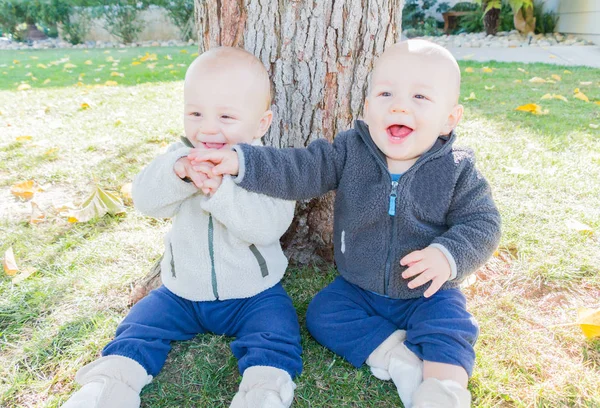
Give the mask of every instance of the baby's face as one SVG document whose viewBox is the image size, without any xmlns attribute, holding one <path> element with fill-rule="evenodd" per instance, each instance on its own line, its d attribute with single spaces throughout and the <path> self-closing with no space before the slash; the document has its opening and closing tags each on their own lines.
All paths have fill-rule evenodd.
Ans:
<svg viewBox="0 0 600 408">
<path fill-rule="evenodd" d="M 386 156 L 389 170 L 395 173 L 403 173 L 424 153 L 430 149 L 440 135 L 449 133 L 462 114 L 462 107 L 456 104 L 458 88 L 458 80 L 454 71 L 440 57 L 426 56 L 399 51 L 393 51 L 383 55 L 377 64 L 372 76 L 370 90 L 365 103 L 365 120 L 369 127 L 370 133 L 375 143 Z M 455 123 L 452 116 L 457 114 Z"/>
<path fill-rule="evenodd" d="M 197 67 L 192 75 L 186 78 L 184 89 L 184 126 L 186 136 L 196 148 L 217 149 L 227 148 L 240 143 L 251 143 L 254 139 L 262 137 L 268 129 L 271 121 L 271 113 L 268 109 L 266 99 L 257 91 L 256 80 L 251 73 L 243 69 L 234 68 L 223 70 L 214 69 L 214 67 Z"/>
</svg>

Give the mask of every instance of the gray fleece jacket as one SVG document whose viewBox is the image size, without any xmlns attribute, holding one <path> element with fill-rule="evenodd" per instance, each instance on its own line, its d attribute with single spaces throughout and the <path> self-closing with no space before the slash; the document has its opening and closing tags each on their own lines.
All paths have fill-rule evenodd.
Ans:
<svg viewBox="0 0 600 408">
<path fill-rule="evenodd" d="M 431 246 L 441 249 L 450 262 L 454 277 L 443 285 L 442 290 L 457 287 L 464 278 L 475 271 L 492 255 L 500 240 L 500 215 L 493 201 L 489 185 L 476 168 L 472 150 L 452 146 L 456 138 L 454 133 L 438 139 L 432 148 L 404 173 L 398 182 L 392 182 L 384 154 L 375 145 L 364 122 L 357 121 L 354 128 L 339 134 L 332 143 L 322 139 L 313 142 L 306 148 L 279 149 L 241 145 L 235 147 L 240 160 L 240 170 L 235 182 L 247 190 L 294 201 L 319 196 L 331 190 L 337 190 L 334 209 L 334 249 L 337 269 L 346 280 L 364 289 L 395 298 L 409 299 L 422 296 L 429 284 L 410 290 L 401 274 L 407 268 L 400 266 L 400 259 L 411 252 Z"/>
</svg>

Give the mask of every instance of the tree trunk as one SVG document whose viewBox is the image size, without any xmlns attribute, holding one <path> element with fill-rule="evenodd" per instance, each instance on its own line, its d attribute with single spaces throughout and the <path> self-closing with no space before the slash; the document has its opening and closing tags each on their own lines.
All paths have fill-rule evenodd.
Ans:
<svg viewBox="0 0 600 408">
<path fill-rule="evenodd" d="M 494 35 L 497 33 L 500 21 L 500 16 L 501 10 L 498 8 L 491 8 L 484 16 L 484 25 L 487 35 Z"/>
<path fill-rule="evenodd" d="M 404 0 L 219 0 L 195 0 L 199 47 L 199 53 L 216 46 L 239 46 L 256 55 L 268 69 L 273 84 L 274 94 L 273 107 L 274 119 L 270 130 L 264 138 L 265 144 L 278 147 L 302 147 L 319 138 L 333 139 L 338 132 L 349 128 L 362 112 L 368 75 L 375 59 L 387 45 L 400 41 L 402 8 Z M 304 263 L 333 260 L 333 192 L 323 197 L 298 203 L 294 221 L 282 240 L 287 255 L 296 262 Z"/>
</svg>

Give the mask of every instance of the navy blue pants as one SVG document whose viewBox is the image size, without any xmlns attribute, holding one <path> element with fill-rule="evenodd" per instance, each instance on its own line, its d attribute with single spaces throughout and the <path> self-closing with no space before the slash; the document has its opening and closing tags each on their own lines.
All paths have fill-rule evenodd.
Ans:
<svg viewBox="0 0 600 408">
<path fill-rule="evenodd" d="M 348 360 L 354 367 L 360 367 L 374 350 L 397 329 L 407 330 L 406 346 L 423 360 L 450 364 L 463 367 L 471 377 L 475 356 L 473 346 L 478 336 L 479 328 L 474 318 L 466 310 L 466 299 L 459 289 L 451 289 L 439 291 L 430 298 L 398 299 L 385 297 L 360 288 L 350 283 L 340 276 L 315 296 L 307 309 L 306 322 L 309 332 L 319 343 Z"/>
<path fill-rule="evenodd" d="M 248 366 L 267 365 L 285 370 L 293 378 L 301 373 L 302 366 L 299 323 L 292 301 L 279 282 L 277 285 L 250 298 L 219 301 L 194 302 L 179 297 L 163 286 L 151 292 L 134 306 L 118 327 L 115 338 L 103 349 L 102 356 L 119 355 L 131 358 L 143 366 L 150 375 L 156 376 L 163 367 L 171 347 L 171 342 L 193 339 L 197 334 L 208 333 L 231 336 L 236 338 L 230 345 L 232 352 L 238 360 L 238 367 L 241 375 Z"/>
</svg>

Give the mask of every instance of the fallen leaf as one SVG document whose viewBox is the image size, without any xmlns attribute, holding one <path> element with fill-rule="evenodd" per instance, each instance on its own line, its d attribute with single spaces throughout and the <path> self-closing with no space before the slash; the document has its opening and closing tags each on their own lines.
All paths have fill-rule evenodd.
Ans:
<svg viewBox="0 0 600 408">
<path fill-rule="evenodd" d="M 589 98 L 578 89 L 580 88 L 576 88 L 574 91 L 574 98 L 579 99 L 586 102 L 589 102 Z"/>
<path fill-rule="evenodd" d="M 19 91 L 30 90 L 31 88 L 32 87 L 28 84 L 22 84 L 17 87 L 18 92 Z"/>
<path fill-rule="evenodd" d="M 116 86 L 119 84 L 115 81 L 111 81 L 110 80 L 106 81 L 104 85 L 109 86 Z"/>
<path fill-rule="evenodd" d="M 569 70 L 564 70 L 563 73 L 566 74 L 571 74 L 573 73 Z"/>
<path fill-rule="evenodd" d="M 32 136 L 26 135 L 22 136 L 18 136 L 14 139 L 19 142 L 30 141 L 32 140 Z"/>
<path fill-rule="evenodd" d="M 551 77 L 557 81 L 561 81 L 561 77 L 560 76 L 556 74 L 552 74 Z"/>
<path fill-rule="evenodd" d="M 475 100 L 477 99 L 474 92 L 471 92 L 469 96 L 464 98 L 464 101 Z"/>
<path fill-rule="evenodd" d="M 482 68 L 482 72 L 487 73 L 492 73 L 493 71 L 493 69 L 486 66 Z"/>
<path fill-rule="evenodd" d="M 146 52 L 144 56 L 143 56 L 138 59 L 142 62 L 149 61 L 156 61 L 157 59 L 157 54 L 155 53 L 149 54 L 151 53 Z"/>
<path fill-rule="evenodd" d="M 83 63 L 86 65 L 93 65 L 93 62 L 91 60 L 87 60 Z"/>
<path fill-rule="evenodd" d="M 70 69 L 78 67 L 74 64 L 70 63 L 66 63 L 63 67 L 65 69 Z"/>
<path fill-rule="evenodd" d="M 495 89 L 495 85 L 489 86 L 484 85 L 485 90 L 491 90 Z"/>
<path fill-rule="evenodd" d="M 180 53 L 186 54 L 189 52 L 185 49 L 181 49 L 183 50 L 180 50 Z"/>
<path fill-rule="evenodd" d="M 545 83 L 546 81 L 545 79 L 538 77 L 534 77 L 530 79 L 529 82 L 536 83 Z"/>
<path fill-rule="evenodd" d="M 600 101 L 595 101 L 594 103 L 598 105 L 600 105 Z"/>
<path fill-rule="evenodd" d="M 171 54 L 170 56 L 169 54 L 164 57 L 164 58 L 168 60 L 172 60 Z"/>
<path fill-rule="evenodd" d="M 43 69 L 47 69 L 47 66 L 46 65 L 39 63 L 41 64 L 37 64 L 37 67 Z"/>
<path fill-rule="evenodd" d="M 151 64 L 147 64 L 146 67 L 151 70 L 155 68 L 156 64 L 157 63 L 149 63 Z"/>
<path fill-rule="evenodd" d="M 586 224 L 580 222 L 572 219 L 565 222 L 568 228 L 576 231 L 582 233 L 589 235 L 593 234 L 594 232 L 593 228 Z"/>
<path fill-rule="evenodd" d="M 468 276 L 460 285 L 461 288 L 466 288 L 471 286 L 476 283 L 477 279 L 477 278 L 476 274 L 472 274 Z"/>
<path fill-rule="evenodd" d="M 36 192 L 40 191 L 36 184 L 33 180 L 29 180 L 24 182 L 15 184 L 11 186 L 11 193 L 16 196 L 22 199 L 27 200 L 32 199 Z"/>
<path fill-rule="evenodd" d="M 80 105 L 80 109 L 83 110 L 90 109 L 90 105 L 87 103 L 85 102 Z"/>
<path fill-rule="evenodd" d="M 600 125 L 596 124 L 594 124 L 590 123 L 589 126 L 590 128 L 594 129 L 598 129 L 600 126 Z"/>
<path fill-rule="evenodd" d="M 568 103 L 568 99 L 565 97 L 561 95 L 557 94 L 551 94 L 547 93 L 541 97 L 542 100 L 549 99 L 558 99 Z"/>
<path fill-rule="evenodd" d="M 13 59 L 13 64 L 15 64 L 15 65 L 20 63 L 20 61 L 15 59 L 14 61 Z"/>
<path fill-rule="evenodd" d="M 44 213 L 39 206 L 35 201 L 30 202 L 31 206 L 30 223 L 35 225 L 45 221 L 45 215 Z"/>
<path fill-rule="evenodd" d="M 120 192 L 125 202 L 132 203 L 132 196 L 131 192 L 132 188 L 132 183 L 126 183 L 121 187 Z"/>
<path fill-rule="evenodd" d="M 550 110 L 542 110 L 541 106 L 538 105 L 533 103 L 523 105 L 516 108 L 515 110 L 520 111 L 529 112 L 536 115 L 544 115 L 550 112 L 548 111 Z"/>
<path fill-rule="evenodd" d="M 29 277 L 34 274 L 37 270 L 33 268 L 25 268 L 22 272 L 12 278 L 12 283 L 14 284 L 18 284 L 22 282 Z"/>
<path fill-rule="evenodd" d="M 117 76 L 120 77 L 124 77 L 124 74 L 122 73 L 117 72 L 113 71 L 110 76 L 113 77 Z"/>
<path fill-rule="evenodd" d="M 125 209 L 121 200 L 114 194 L 103 190 L 99 187 L 97 185 L 91 195 L 83 202 L 79 208 L 66 214 L 69 222 L 86 222 L 94 218 L 101 217 L 108 213 L 111 214 L 119 214 L 125 212 Z"/>
<path fill-rule="evenodd" d="M 130 64 L 134 66 L 139 65 L 142 63 L 138 61 L 134 61 Z"/>
<path fill-rule="evenodd" d="M 556 56 L 551 54 L 550 56 L 549 54 L 549 58 L 556 59 L 554 58 L 558 58 Z"/>
<path fill-rule="evenodd" d="M 580 308 L 578 311 L 578 317 L 577 322 L 580 326 L 584 334 L 587 338 L 591 339 L 595 337 L 600 337 L 600 309 L 593 310 L 595 309 Z"/>
<path fill-rule="evenodd" d="M 12 247 L 9 247 L 4 254 L 3 263 L 4 270 L 7 275 L 12 276 L 16 275 L 19 271 L 14 255 Z"/>
<path fill-rule="evenodd" d="M 518 70 L 519 71 L 526 74 L 529 72 L 522 68 L 517 68 Z"/>
<path fill-rule="evenodd" d="M 465 72 L 469 73 L 473 73 L 474 71 L 475 70 L 471 67 L 467 67 L 465 70 Z"/>
<path fill-rule="evenodd" d="M 45 156 L 49 156 L 53 154 L 59 150 L 58 148 L 51 148 L 47 150 L 44 153 Z"/>
<path fill-rule="evenodd" d="M 521 79 L 517 79 L 517 80 L 512 81 L 515 83 L 522 83 L 522 80 Z"/>
<path fill-rule="evenodd" d="M 47 80 L 44 80 L 43 84 L 45 85 L 51 82 L 51 80 L 49 79 L 45 79 Z"/>
<path fill-rule="evenodd" d="M 593 84 L 593 82 L 591 81 L 583 81 L 585 82 L 580 82 L 580 85 L 583 86 L 588 86 Z"/>
</svg>

